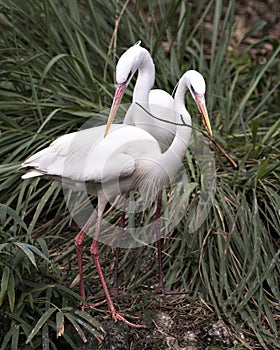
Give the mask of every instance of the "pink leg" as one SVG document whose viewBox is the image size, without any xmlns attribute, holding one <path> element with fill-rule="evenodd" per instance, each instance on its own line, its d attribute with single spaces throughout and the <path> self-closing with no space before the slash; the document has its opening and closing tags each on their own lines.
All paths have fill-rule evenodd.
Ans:
<svg viewBox="0 0 280 350">
<path fill-rule="evenodd" d="M 98 239 L 100 228 L 102 217 L 102 212 L 101 215 L 99 214 L 97 218 L 96 229 L 95 233 L 90 249 L 91 254 L 95 264 L 106 297 L 108 306 L 112 317 L 114 321 L 118 320 L 122 321 L 128 325 L 133 327 L 136 328 L 146 328 L 146 326 L 142 325 L 137 325 L 130 322 L 125 319 L 123 315 L 117 312 L 113 303 L 103 274 L 101 265 L 100 263 L 98 247 Z"/>
<path fill-rule="evenodd" d="M 169 290 L 164 287 L 163 277 L 162 258 L 162 244 L 163 240 L 160 233 L 161 229 L 161 220 L 160 220 L 162 204 L 162 192 L 161 190 L 158 194 L 157 203 L 157 207 L 155 217 L 156 220 L 155 225 L 155 232 L 157 243 L 157 247 L 158 255 L 157 253 L 158 263 L 159 281 L 157 286 L 154 289 L 154 293 L 157 294 L 172 295 L 187 294 L 191 292 L 186 291 L 179 291 L 181 292 L 173 291 Z"/>
<path fill-rule="evenodd" d="M 80 277 L 80 294 L 83 299 L 85 299 L 86 298 L 84 282 L 83 265 L 82 251 L 83 247 L 83 243 L 86 235 L 93 221 L 96 216 L 96 212 L 94 211 L 86 223 L 78 234 L 76 235 L 75 240 L 76 251 L 78 264 L 78 269 Z M 81 306 L 83 311 L 85 309 L 85 305 L 83 303 Z"/>
</svg>

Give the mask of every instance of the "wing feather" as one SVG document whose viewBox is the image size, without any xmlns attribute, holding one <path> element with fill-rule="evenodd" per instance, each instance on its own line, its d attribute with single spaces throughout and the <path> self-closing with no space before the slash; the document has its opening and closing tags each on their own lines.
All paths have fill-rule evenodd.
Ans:
<svg viewBox="0 0 280 350">
<path fill-rule="evenodd" d="M 113 125 L 107 137 L 103 138 L 105 125 L 61 136 L 49 145 L 50 146 L 29 157 L 20 167 L 28 172 L 23 178 L 47 175 L 59 176 L 70 179 L 74 181 L 87 181 L 98 182 L 111 180 L 115 178 L 130 176 L 135 170 L 138 159 L 145 154 L 151 154 L 161 152 L 158 144 L 152 136 L 143 130 L 122 124 L 118 125 Z"/>
</svg>

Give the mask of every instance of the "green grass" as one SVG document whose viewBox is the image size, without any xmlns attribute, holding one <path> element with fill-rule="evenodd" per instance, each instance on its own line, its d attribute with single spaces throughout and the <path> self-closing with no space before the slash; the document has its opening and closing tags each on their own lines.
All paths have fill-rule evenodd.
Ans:
<svg viewBox="0 0 280 350">
<path fill-rule="evenodd" d="M 233 41 L 235 2 L 230 0 L 224 9 L 221 1 L 201 1 L 196 5 L 180 0 L 164 1 L 118 2 L 90 1 L 7 1 L 0 1 L 0 123 L 1 127 L 0 150 L 0 203 L 1 240 L 0 249 L 1 287 L 0 292 L 1 315 L 0 349 L 45 349 L 58 347 L 55 334 L 61 334 L 64 323 L 72 324 L 82 339 L 86 330 L 101 339 L 103 333 L 94 313 L 78 311 L 79 297 L 78 288 L 68 288 L 76 275 L 75 249 L 73 239 L 77 230 L 65 205 L 62 191 L 58 185 L 44 180 L 22 181 L 17 168 L 26 157 L 46 146 L 58 136 L 76 130 L 89 119 L 110 106 L 114 89 L 114 72 L 117 59 L 125 49 L 138 40 L 152 53 L 156 66 L 156 86 L 171 92 L 183 72 L 190 68 L 198 69 L 207 80 L 207 103 L 214 134 L 223 146 L 239 162 L 239 170 L 233 170 L 223 157 L 210 145 L 215 153 L 217 173 L 217 189 L 211 210 L 203 225 L 194 233 L 188 232 L 187 217 L 181 221 L 171 238 L 165 241 L 164 269 L 167 285 L 177 289 L 192 289 L 194 301 L 199 298 L 239 334 L 243 334 L 247 341 L 266 349 L 280 349 L 279 325 L 279 278 L 280 274 L 279 253 L 280 211 L 279 178 L 280 159 L 279 110 L 279 41 L 264 36 L 249 45 L 246 39 L 261 33 L 266 25 L 262 22 L 258 23 L 238 42 Z M 128 276 L 122 285 L 130 291 L 152 283 L 157 269 L 150 257 L 153 247 L 124 252 L 121 264 L 121 276 Z M 263 48 L 265 44 L 271 44 L 271 50 L 261 63 L 251 55 L 252 48 Z M 92 261 L 88 258 L 85 262 L 86 282 L 89 289 L 94 279 Z M 109 266 L 113 255 L 109 247 L 103 247 L 102 264 Z M 202 186 L 201 172 L 186 164 L 187 169 L 198 184 Z M 72 334 L 66 330 L 62 336 L 73 350 L 76 345 Z M 190 203 L 190 210 L 199 201 L 199 187 Z M 123 101 L 130 102 L 133 83 Z M 195 116 L 195 107 L 187 97 L 189 109 Z M 105 116 L 97 118 L 97 123 L 105 123 Z M 205 30 L 204 22 L 211 23 L 210 29 Z M 111 266 L 106 275 L 111 277 Z"/>
</svg>

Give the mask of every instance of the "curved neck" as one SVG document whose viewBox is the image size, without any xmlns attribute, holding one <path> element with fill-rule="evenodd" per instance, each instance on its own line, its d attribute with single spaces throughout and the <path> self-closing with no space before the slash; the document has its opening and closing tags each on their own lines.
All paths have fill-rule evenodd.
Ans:
<svg viewBox="0 0 280 350">
<path fill-rule="evenodd" d="M 138 71 L 138 75 L 133 94 L 133 102 L 136 102 L 148 104 L 149 94 L 149 93 L 151 89 L 154 84 L 155 78 L 155 69 L 153 61 L 149 53 L 144 51 L 143 53 L 143 57 L 139 66 Z"/>
<path fill-rule="evenodd" d="M 191 118 L 185 106 L 185 95 L 188 88 L 186 83 L 184 79 L 180 79 L 178 85 L 174 98 L 174 113 L 176 113 L 176 118 L 175 118 L 177 125 L 176 129 L 176 133 L 172 143 L 166 152 L 162 154 L 160 158 L 160 162 L 164 165 L 168 164 L 169 174 L 171 176 L 176 174 L 177 170 L 181 163 L 185 155 L 186 151 L 191 135 L 191 127 L 186 126 L 182 126 L 182 119 L 183 117 L 184 123 L 191 126 L 192 122 Z"/>
<path fill-rule="evenodd" d="M 149 97 L 149 93 L 154 83 L 155 77 L 155 69 L 153 61 L 149 53 L 143 50 L 142 57 L 138 70 L 138 74 L 136 82 L 133 93 L 133 98 L 132 103 L 129 108 L 125 116 L 124 120 L 124 124 L 128 124 L 136 126 L 150 132 L 151 124 L 151 119 L 149 115 L 143 111 L 140 107 L 135 104 L 135 102 L 142 104 L 146 108 L 148 108 Z"/>
</svg>

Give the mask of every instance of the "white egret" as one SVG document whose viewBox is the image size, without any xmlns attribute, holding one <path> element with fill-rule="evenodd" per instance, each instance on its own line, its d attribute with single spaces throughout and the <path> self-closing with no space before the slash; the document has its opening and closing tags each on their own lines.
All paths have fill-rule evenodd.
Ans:
<svg viewBox="0 0 280 350">
<path fill-rule="evenodd" d="M 145 48 L 141 47 L 139 41 L 122 54 L 116 66 L 116 87 L 115 98 L 120 101 L 134 73 L 138 70 L 138 75 L 134 89 L 132 103 L 125 116 L 123 123 L 136 126 L 145 130 L 154 137 L 158 142 L 163 153 L 167 150 L 171 144 L 174 138 L 176 130 L 175 122 L 176 118 L 175 113 L 170 113 L 174 108 L 174 102 L 173 97 L 163 90 L 157 89 L 151 90 L 155 79 L 155 67 L 151 55 Z M 158 267 L 159 279 L 158 284 L 154 289 L 154 293 L 173 294 L 180 294 L 185 292 L 177 292 L 164 288 L 162 264 L 162 241 L 160 233 L 160 226 L 159 221 L 161 213 L 162 195 L 161 190 L 158 196 L 155 220 L 157 223 L 155 226 L 155 233 L 157 244 Z M 120 247 L 116 248 L 115 270 L 113 287 L 113 291 L 117 292 L 118 288 L 117 278 Z M 120 223 L 123 232 L 125 212 L 123 210 Z M 141 105 L 157 118 L 153 118 L 141 108 L 137 104 Z M 157 119 L 168 119 L 171 123 L 167 123 Z"/>
<path fill-rule="evenodd" d="M 110 295 L 101 267 L 98 250 L 98 240 L 102 216 L 107 202 L 121 193 L 125 194 L 133 190 L 137 190 L 141 193 L 151 193 L 151 196 L 160 191 L 166 183 L 175 176 L 185 154 L 187 145 L 191 134 L 191 128 L 184 126 L 177 126 L 174 140 L 166 152 L 162 153 L 159 144 L 155 138 L 145 131 L 136 127 L 125 125 L 111 125 L 116 113 L 121 97 L 117 92 L 115 96 L 108 120 L 107 126 L 96 127 L 65 135 L 57 139 L 49 146 L 27 159 L 20 167 L 27 172 L 22 178 L 28 178 L 40 176 L 50 178 L 65 180 L 78 188 L 86 182 L 89 186 L 89 191 L 98 197 L 97 217 L 95 231 L 90 251 L 98 272 L 105 294 L 111 315 L 114 320 L 120 320 L 133 327 L 144 327 L 132 323 L 125 319 L 121 313 L 117 312 Z M 180 79 L 174 100 L 174 108 L 179 125 L 182 120 L 187 124 L 191 124 L 191 119 L 185 107 L 184 100 L 186 90 L 189 89 L 204 117 L 204 124 L 211 135 L 211 129 L 204 98 L 205 84 L 203 77 L 197 71 L 188 71 Z M 79 234 L 85 235 L 94 217 L 93 214 Z M 105 132 L 109 134 L 104 138 L 103 136 Z M 151 189 L 150 183 L 154 185 Z"/>
<path fill-rule="evenodd" d="M 150 53 L 144 48 L 140 46 L 141 42 L 139 41 L 122 54 L 117 64 L 116 71 L 116 79 L 117 85 L 116 96 L 120 95 L 120 100 L 134 73 L 138 70 L 138 75 L 134 89 L 132 103 L 125 116 L 123 123 L 136 126 L 145 130 L 151 134 L 158 141 L 162 151 L 166 151 L 170 145 L 174 137 L 176 129 L 174 124 L 168 124 L 151 117 L 135 103 L 139 103 L 149 110 L 151 114 L 155 115 L 164 119 L 163 113 L 172 110 L 174 101 L 171 95 L 163 90 L 157 89 L 151 90 L 155 80 L 155 67 Z M 166 294 L 172 292 L 164 288 L 163 283 L 162 260 L 162 241 L 160 235 L 160 225 L 155 225 L 155 234 L 157 243 L 158 257 L 159 282 L 157 286 L 154 290 L 155 294 L 163 292 Z M 116 247 L 116 252 L 113 290 L 116 294 L 118 291 L 118 265 L 119 261 L 120 247 Z M 162 194 L 160 191 L 158 200 L 155 220 L 159 220 L 161 210 Z M 125 212 L 123 210 L 120 221 L 120 229 L 119 240 L 121 238 L 125 224 Z M 169 113 L 169 120 L 175 122 L 175 114 Z"/>
</svg>

